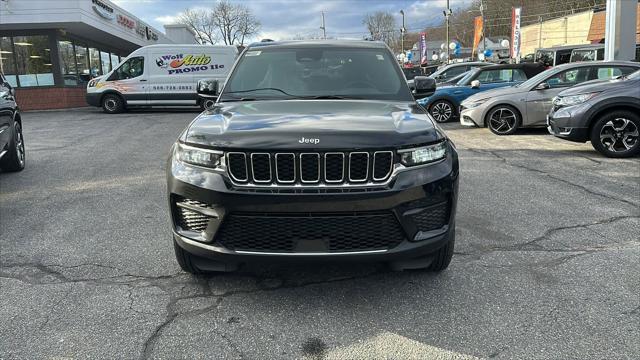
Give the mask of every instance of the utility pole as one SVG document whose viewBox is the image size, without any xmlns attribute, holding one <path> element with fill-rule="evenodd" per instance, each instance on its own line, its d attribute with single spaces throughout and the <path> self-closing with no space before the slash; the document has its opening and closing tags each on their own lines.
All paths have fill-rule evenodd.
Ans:
<svg viewBox="0 0 640 360">
<path fill-rule="evenodd" d="M 449 44 L 449 18 L 451 14 L 450 4 L 449 0 L 447 0 L 446 3 L 446 9 L 444 12 L 444 14 L 446 22 L 446 56 L 447 64 L 449 61 L 449 51 L 450 53 Z"/>
<path fill-rule="evenodd" d="M 406 30 L 405 27 L 405 14 L 403 10 L 400 10 L 400 14 L 402 15 L 402 26 L 400 30 L 401 30 L 401 52 L 403 55 L 403 62 L 404 60 L 404 34 Z"/>
<path fill-rule="evenodd" d="M 484 16 L 484 9 L 483 0 L 480 0 L 480 9 L 482 21 L 482 34 L 483 48 L 483 52 L 487 51 L 486 50 L 485 31 L 486 24 Z"/>
<path fill-rule="evenodd" d="M 322 17 L 322 26 L 320 28 L 323 32 L 323 39 L 327 40 L 326 39 L 326 34 L 325 19 L 324 12 L 321 13 Z"/>
</svg>

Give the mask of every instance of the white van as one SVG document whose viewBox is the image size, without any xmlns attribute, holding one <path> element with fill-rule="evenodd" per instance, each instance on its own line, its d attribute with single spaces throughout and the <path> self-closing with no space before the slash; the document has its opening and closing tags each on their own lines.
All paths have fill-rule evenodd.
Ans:
<svg viewBox="0 0 640 360">
<path fill-rule="evenodd" d="M 145 46 L 134 51 L 115 68 L 111 72 L 91 80 L 87 86 L 86 100 L 89 105 L 103 108 L 106 113 L 119 113 L 131 106 L 152 106 L 156 105 L 171 106 L 191 106 L 200 105 L 198 99 L 196 91 L 196 83 L 201 78 L 218 79 L 220 83 L 224 82 L 237 56 L 238 52 L 236 46 L 227 46 L 166 44 Z"/>
</svg>

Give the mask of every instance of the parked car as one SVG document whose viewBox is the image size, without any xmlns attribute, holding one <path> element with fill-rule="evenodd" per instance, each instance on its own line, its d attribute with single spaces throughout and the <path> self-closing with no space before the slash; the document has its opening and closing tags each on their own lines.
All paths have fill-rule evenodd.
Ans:
<svg viewBox="0 0 640 360">
<path fill-rule="evenodd" d="M 199 115 L 183 132 L 172 148 L 167 167 L 168 193 L 176 258 L 183 270 L 191 272 L 232 270 L 241 262 L 299 260 L 386 261 L 398 269 L 421 268 L 439 272 L 448 266 L 454 247 L 458 176 L 458 162 L 455 147 L 421 107 L 417 106 L 394 55 L 383 42 L 326 40 L 250 44 L 242 54 L 222 89 L 218 91 L 219 81 L 200 80 L 200 95 L 218 98 L 215 106 Z M 426 77 L 415 77 L 416 97 L 435 91 L 435 81 Z"/>
<path fill-rule="evenodd" d="M 458 116 L 458 109 L 462 101 L 468 97 L 477 93 L 496 88 L 513 86 L 530 78 L 545 70 L 541 64 L 503 64 L 480 67 L 470 70 L 466 76 L 459 80 L 456 84 L 447 86 L 439 86 L 433 95 L 419 100 L 418 103 L 426 108 L 437 122 L 447 122 Z"/>
<path fill-rule="evenodd" d="M 25 148 L 24 139 L 22 131 L 22 120 L 15 97 L 15 91 L 9 83 L 2 73 L 0 73 L 0 169 L 11 172 L 24 170 L 25 164 Z"/>
<path fill-rule="evenodd" d="M 87 87 L 86 100 L 89 105 L 103 108 L 104 112 L 112 114 L 121 112 L 132 106 L 149 106 L 160 105 L 183 106 L 194 106 L 199 104 L 195 86 L 199 78 L 215 78 L 223 81 L 230 70 L 237 55 L 237 50 L 236 46 L 188 45 L 166 44 L 145 46 L 134 51 L 115 68 L 105 75 L 95 78 L 88 82 Z"/>
<path fill-rule="evenodd" d="M 411 80 L 416 76 L 422 76 L 423 74 L 422 69 L 419 67 L 410 67 L 412 68 L 403 67 L 402 70 L 407 80 Z"/>
<path fill-rule="evenodd" d="M 553 105 L 548 117 L 548 128 L 551 134 L 567 140 L 581 142 L 591 141 L 593 147 L 598 151 L 608 157 L 630 157 L 640 154 L 640 70 L 629 75 L 606 81 L 588 82 L 562 91 L 553 101 Z"/>
<path fill-rule="evenodd" d="M 468 74 L 469 74 L 469 72 L 473 70 L 473 69 L 468 71 L 454 77 L 444 82 L 438 83 L 438 86 L 445 86 L 454 85 L 458 83 L 462 78 Z"/>
<path fill-rule="evenodd" d="M 535 55 L 535 62 L 541 63 L 547 67 L 552 67 L 563 64 L 568 63 L 570 60 L 572 51 L 580 45 L 569 45 L 567 46 L 560 46 L 548 48 L 541 48 L 536 50 Z"/>
<path fill-rule="evenodd" d="M 530 53 L 526 55 L 520 60 L 520 63 L 531 63 L 535 62 L 535 55 L 534 53 Z"/>
<path fill-rule="evenodd" d="M 434 64 L 436 65 L 431 65 L 421 66 L 421 67 L 423 70 L 423 74 L 427 76 L 431 75 L 432 74 L 437 70 L 440 65 Z"/>
<path fill-rule="evenodd" d="M 612 62 L 588 62 L 570 63 L 551 68 L 520 84 L 508 89 L 497 89 L 484 92 L 467 98 L 461 105 L 461 112 L 460 121 L 462 125 L 487 127 L 494 133 L 498 135 L 506 135 L 513 134 L 518 128 L 544 126 L 546 125 L 546 117 L 552 106 L 552 99 L 562 91 L 572 86 L 591 80 L 604 80 L 632 73 L 640 68 L 640 63 L 620 61 Z"/>
<path fill-rule="evenodd" d="M 600 44 L 597 45 L 582 46 L 578 48 L 572 50 L 569 62 L 592 61 L 600 60 L 604 60 L 604 45 Z"/>
<path fill-rule="evenodd" d="M 486 62 L 461 62 L 459 63 L 454 63 L 442 66 L 429 76 L 430 77 L 436 80 L 437 83 L 445 82 L 456 76 L 468 71 L 475 67 L 479 67 L 493 65 L 492 63 Z"/>
</svg>

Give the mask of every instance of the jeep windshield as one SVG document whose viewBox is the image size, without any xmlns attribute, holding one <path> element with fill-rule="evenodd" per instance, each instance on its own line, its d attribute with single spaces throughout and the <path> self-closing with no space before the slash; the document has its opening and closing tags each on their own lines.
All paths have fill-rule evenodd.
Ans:
<svg viewBox="0 0 640 360">
<path fill-rule="evenodd" d="M 314 47 L 289 47 L 265 46 L 247 49 L 230 76 L 220 96 L 220 101 L 237 101 L 283 99 L 370 99 L 400 101 L 415 101 L 393 56 L 386 48 Z"/>
</svg>

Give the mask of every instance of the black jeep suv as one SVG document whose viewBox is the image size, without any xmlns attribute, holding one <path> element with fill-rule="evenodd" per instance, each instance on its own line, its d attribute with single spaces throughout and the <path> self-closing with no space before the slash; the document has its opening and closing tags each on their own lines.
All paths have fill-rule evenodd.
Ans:
<svg viewBox="0 0 640 360">
<path fill-rule="evenodd" d="M 171 149 L 167 170 L 168 192 L 176 257 L 182 269 L 191 273 L 234 270 L 239 263 L 265 260 L 362 260 L 390 262 L 395 269 L 425 268 L 439 272 L 447 267 L 453 254 L 458 181 L 458 157 L 453 144 L 414 98 L 432 93 L 435 88 L 434 80 L 419 76 L 414 79 L 413 94 L 390 50 L 383 43 L 364 41 L 314 41 L 310 42 L 269 42 L 249 46 L 238 59 L 220 92 L 216 81 L 199 81 L 198 89 L 200 96 L 217 96 L 217 101 L 186 128 Z"/>
</svg>

